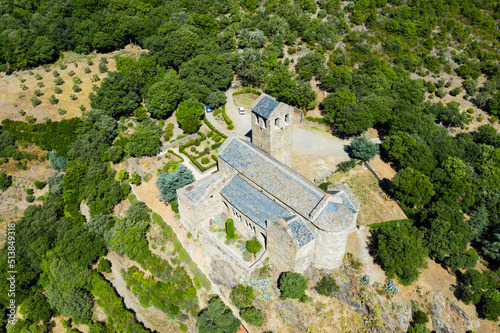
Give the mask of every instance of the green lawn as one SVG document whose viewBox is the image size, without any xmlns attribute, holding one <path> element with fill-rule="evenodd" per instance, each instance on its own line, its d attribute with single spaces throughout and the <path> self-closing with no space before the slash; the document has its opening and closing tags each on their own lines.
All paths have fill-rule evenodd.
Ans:
<svg viewBox="0 0 500 333">
<path fill-rule="evenodd" d="M 236 99 L 236 100 L 238 103 L 248 107 L 252 106 L 255 101 L 254 99 L 243 97 L 239 98 Z"/>
</svg>

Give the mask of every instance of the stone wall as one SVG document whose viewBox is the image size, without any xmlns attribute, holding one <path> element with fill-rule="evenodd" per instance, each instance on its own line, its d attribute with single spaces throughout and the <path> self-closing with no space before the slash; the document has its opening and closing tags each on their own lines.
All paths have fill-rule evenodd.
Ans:
<svg viewBox="0 0 500 333">
<path fill-rule="evenodd" d="M 200 136 L 196 133 L 192 134 L 191 134 L 181 139 L 177 140 L 173 141 L 175 142 L 170 142 L 165 144 L 161 147 L 161 151 L 164 151 L 169 149 L 176 148 L 190 140 L 194 140 L 200 138 Z"/>
<path fill-rule="evenodd" d="M 316 228 L 315 237 L 316 245 L 315 243 L 314 260 L 313 264 L 315 267 L 329 269 L 335 269 L 341 266 L 345 254 L 349 230 L 345 230 L 337 232 L 328 231 L 324 231 Z"/>
<path fill-rule="evenodd" d="M 262 234 L 265 235 L 266 231 L 259 226 L 253 222 L 227 201 L 223 197 L 224 207 L 227 211 L 227 215 L 231 217 L 234 221 L 236 233 L 241 236 L 245 239 L 250 239 L 256 236 L 264 247 L 265 243 L 262 242 L 263 239 Z"/>
<path fill-rule="evenodd" d="M 267 220 L 267 251 L 271 261 L 276 268 L 283 271 L 292 270 L 295 268 L 296 250 L 296 245 L 286 228 L 284 220 L 280 219 Z"/>
<path fill-rule="evenodd" d="M 265 151 L 273 157 L 277 159 L 286 165 L 290 166 L 291 162 L 293 135 L 293 127 L 294 111 L 293 107 L 283 103 L 280 103 L 271 113 L 268 119 L 265 119 L 252 112 L 251 118 L 252 128 L 252 142 L 257 146 Z"/>
<path fill-rule="evenodd" d="M 183 225 L 186 230 L 196 234 L 199 224 L 212 218 L 222 212 L 224 208 L 223 199 L 219 192 L 231 177 L 229 174 L 221 174 L 220 172 L 177 190 L 178 205 L 179 205 L 180 224 Z M 200 200 L 194 201 L 189 197 L 189 190 L 190 186 L 206 186 L 204 193 L 201 196 Z"/>
</svg>

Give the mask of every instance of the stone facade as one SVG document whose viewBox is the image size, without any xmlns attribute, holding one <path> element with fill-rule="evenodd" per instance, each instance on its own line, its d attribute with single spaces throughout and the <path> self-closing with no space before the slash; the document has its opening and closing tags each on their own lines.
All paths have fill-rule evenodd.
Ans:
<svg viewBox="0 0 500 333">
<path fill-rule="evenodd" d="M 248 239 L 256 237 L 263 246 L 263 250 L 278 269 L 302 272 L 312 265 L 319 268 L 334 269 L 340 266 L 344 256 L 349 233 L 355 230 L 360 204 L 347 183 L 330 185 L 327 193 L 288 167 L 285 162 L 291 157 L 293 108 L 278 102 L 264 94 L 256 102 L 252 111 L 252 143 L 248 138 L 235 135 L 231 135 L 218 150 L 218 166 L 219 172 L 185 187 L 177 190 L 181 224 L 195 235 L 204 223 L 217 215 L 233 218 L 237 232 L 242 237 Z"/>
<path fill-rule="evenodd" d="M 279 103 L 271 97 L 263 93 L 252 106 L 251 122 L 252 124 L 252 142 L 257 146 L 284 164 L 290 166 L 291 162 L 293 135 L 293 126 L 294 108 L 284 103 Z"/>
</svg>

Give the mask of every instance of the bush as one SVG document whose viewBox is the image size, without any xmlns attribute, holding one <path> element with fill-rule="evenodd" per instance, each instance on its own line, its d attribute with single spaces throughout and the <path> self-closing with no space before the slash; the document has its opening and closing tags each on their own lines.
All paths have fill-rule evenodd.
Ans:
<svg viewBox="0 0 500 333">
<path fill-rule="evenodd" d="M 94 74 L 91 78 L 91 82 L 96 82 L 100 80 L 99 76 L 96 74 Z"/>
<path fill-rule="evenodd" d="M 36 122 L 36 117 L 35 119 L 33 115 L 27 115 L 25 118 L 26 121 L 31 124 Z"/>
<path fill-rule="evenodd" d="M 27 195 L 26 197 L 26 201 L 30 203 L 34 202 L 35 198 L 33 195 Z"/>
<path fill-rule="evenodd" d="M 83 80 L 82 82 L 81 78 L 77 77 L 73 77 L 73 79 L 72 80 L 75 85 L 77 85 L 82 84 Z"/>
<path fill-rule="evenodd" d="M 36 73 L 38 74 L 35 74 L 35 79 L 38 80 L 42 80 L 43 78 L 40 74 Z"/>
<path fill-rule="evenodd" d="M 42 189 L 46 186 L 47 182 L 45 181 L 38 181 L 38 180 L 34 182 L 35 187 L 38 189 Z"/>
<path fill-rule="evenodd" d="M 57 94 L 61 94 L 62 93 L 62 89 L 60 87 L 56 86 L 54 89 L 54 92 Z"/>
<path fill-rule="evenodd" d="M 255 254 L 259 252 L 262 247 L 262 246 L 258 240 L 254 237 L 254 238 L 248 241 L 247 240 L 246 246 L 248 251 L 251 253 Z"/>
<path fill-rule="evenodd" d="M 354 160 L 350 160 L 348 161 L 347 161 L 339 163 L 338 168 L 337 170 L 343 172 L 347 172 L 349 171 L 357 165 L 356 161 Z"/>
<path fill-rule="evenodd" d="M 231 292 L 230 297 L 231 302 L 236 306 L 236 308 L 240 309 L 246 308 L 252 306 L 252 302 L 254 298 L 253 288 L 249 286 L 237 285 L 239 286 L 234 287 Z"/>
<path fill-rule="evenodd" d="M 78 97 L 74 94 L 70 94 L 70 99 L 72 100 L 76 100 L 77 98 Z"/>
<path fill-rule="evenodd" d="M 41 104 L 43 102 L 40 99 L 35 96 L 30 98 L 30 101 L 33 107 L 35 107 Z"/>
<path fill-rule="evenodd" d="M 201 159 L 201 163 L 204 164 L 208 164 L 209 162 L 209 158 L 208 157 L 204 157 Z"/>
<path fill-rule="evenodd" d="M 55 69 L 52 73 L 55 78 L 59 77 L 60 75 L 58 71 L 56 70 Z"/>
<path fill-rule="evenodd" d="M 446 93 L 442 88 L 438 88 L 440 89 L 436 90 L 435 95 L 440 98 L 443 98 L 446 94 Z"/>
<path fill-rule="evenodd" d="M 457 87 L 453 89 L 452 89 L 450 93 L 450 95 L 455 96 L 456 96 L 461 92 L 462 88 L 461 87 Z"/>
<path fill-rule="evenodd" d="M 264 316 L 261 310 L 258 309 L 254 307 L 248 307 L 250 308 L 245 308 L 240 311 L 241 318 L 251 325 L 258 327 L 262 326 L 264 322 Z"/>
<path fill-rule="evenodd" d="M 34 194 L 34 190 L 30 188 L 28 188 L 27 190 L 26 188 L 26 193 L 29 195 L 33 195 Z"/>
<path fill-rule="evenodd" d="M 5 172 L 1 170 L 0 175 L 0 188 L 2 191 L 6 191 L 8 187 L 10 187 L 12 184 L 12 178 L 11 176 L 7 176 Z"/>
<path fill-rule="evenodd" d="M 24 84 L 20 84 L 20 88 L 23 90 L 27 90 L 29 88 Z"/>
<path fill-rule="evenodd" d="M 332 297 L 338 292 L 339 292 L 340 288 L 333 277 L 329 275 L 327 275 L 322 277 L 322 278 L 315 287 L 315 290 L 320 294 L 326 296 Z"/>
<path fill-rule="evenodd" d="M 84 70 L 85 73 L 87 74 L 91 73 L 91 69 L 89 67 L 85 67 Z"/>
<path fill-rule="evenodd" d="M 177 199 L 174 199 L 169 202 L 172 209 L 176 214 L 179 214 L 178 203 Z"/>
<path fill-rule="evenodd" d="M 278 287 L 281 292 L 281 299 L 286 300 L 284 299 L 290 298 L 295 299 L 299 299 L 303 301 L 307 300 L 307 296 L 305 295 L 305 291 L 307 288 L 308 278 L 298 273 L 292 272 L 285 272 L 280 275 L 278 282 Z"/>
<path fill-rule="evenodd" d="M 351 157 L 363 160 L 363 161 L 367 161 L 374 158 L 379 152 L 379 146 L 371 141 L 364 137 L 356 137 L 349 146 L 350 152 Z"/>
<path fill-rule="evenodd" d="M 108 68 L 106 64 L 102 62 L 98 65 L 98 69 L 100 73 L 104 73 L 108 71 Z"/>
<path fill-rule="evenodd" d="M 58 108 L 57 111 L 59 115 L 64 115 L 68 112 L 66 110 L 62 108 Z"/>
<path fill-rule="evenodd" d="M 41 88 L 45 86 L 43 82 L 39 82 L 38 81 L 37 86 Z"/>
<path fill-rule="evenodd" d="M 76 92 L 80 92 L 82 90 L 80 86 L 78 84 L 74 84 L 72 87 L 73 91 Z"/>
<path fill-rule="evenodd" d="M 429 318 L 428 314 L 423 311 L 419 309 L 415 309 L 412 313 L 412 321 L 416 324 L 425 324 L 429 322 Z"/>
<path fill-rule="evenodd" d="M 103 258 L 101 258 L 97 267 L 97 271 L 101 273 L 111 273 L 111 265 L 110 261 L 107 260 Z"/>
<path fill-rule="evenodd" d="M 88 58 L 87 59 L 87 63 L 89 66 L 93 65 L 93 63 L 92 59 Z"/>
<path fill-rule="evenodd" d="M 51 95 L 49 98 L 49 103 L 52 105 L 54 105 L 58 103 L 60 101 L 54 96 L 56 95 Z"/>
<path fill-rule="evenodd" d="M 59 171 L 63 171 L 66 169 L 66 165 L 68 161 L 68 159 L 67 158 L 62 156 L 58 156 L 56 151 L 52 151 L 48 153 L 48 157 L 51 167 L 55 170 Z"/>
<path fill-rule="evenodd" d="M 230 124 L 232 125 L 228 125 L 227 128 L 229 130 L 233 130 L 234 129 L 234 125 Z"/>
<path fill-rule="evenodd" d="M 135 172 L 132 174 L 131 181 L 134 185 L 140 185 L 142 181 L 141 176 L 136 172 Z"/>
<path fill-rule="evenodd" d="M 64 80 L 60 77 L 56 77 L 53 81 L 54 84 L 59 86 L 60 85 L 64 84 Z"/>
<path fill-rule="evenodd" d="M 75 75 L 75 72 L 72 70 L 68 72 L 68 75 L 71 77 Z"/>
<path fill-rule="evenodd" d="M 41 90 L 37 89 L 34 90 L 34 95 L 38 97 L 42 95 L 42 94 Z"/>
<path fill-rule="evenodd" d="M 234 220 L 230 218 L 226 220 L 225 229 L 226 227 L 226 234 L 228 239 L 234 239 L 235 235 L 235 229 Z"/>
<path fill-rule="evenodd" d="M 194 146 L 190 148 L 191 153 L 192 152 L 195 152 L 196 150 L 196 146 L 195 148 Z"/>
</svg>

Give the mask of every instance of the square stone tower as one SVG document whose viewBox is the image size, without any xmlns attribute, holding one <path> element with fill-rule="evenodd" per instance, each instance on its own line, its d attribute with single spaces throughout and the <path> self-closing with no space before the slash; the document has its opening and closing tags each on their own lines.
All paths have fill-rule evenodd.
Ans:
<svg viewBox="0 0 500 333">
<path fill-rule="evenodd" d="M 252 124 L 252 143 L 266 152 L 287 166 L 291 166 L 291 161 L 293 137 L 293 124 L 292 119 L 294 110 L 292 106 L 279 102 L 271 96 L 263 93 L 252 106 L 251 122 Z"/>
</svg>

